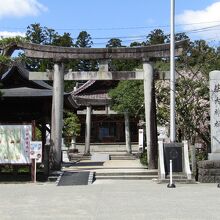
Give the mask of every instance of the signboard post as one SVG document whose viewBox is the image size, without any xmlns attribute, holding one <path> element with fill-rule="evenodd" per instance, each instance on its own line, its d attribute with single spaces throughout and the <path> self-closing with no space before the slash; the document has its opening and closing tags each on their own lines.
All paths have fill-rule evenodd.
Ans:
<svg viewBox="0 0 220 220">
<path fill-rule="evenodd" d="M 31 173 L 31 178 L 34 183 L 36 183 L 36 164 L 37 162 L 41 163 L 42 161 L 42 142 L 38 141 L 31 141 L 30 146 L 30 158 L 32 163 L 31 166 L 32 164 Z"/>
<path fill-rule="evenodd" d="M 36 159 L 31 159 L 31 181 L 34 183 L 36 183 Z"/>
</svg>

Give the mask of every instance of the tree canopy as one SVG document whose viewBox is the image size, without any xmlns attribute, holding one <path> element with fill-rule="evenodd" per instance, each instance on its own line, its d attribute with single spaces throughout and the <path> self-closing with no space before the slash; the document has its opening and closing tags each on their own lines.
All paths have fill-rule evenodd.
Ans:
<svg viewBox="0 0 220 220">
<path fill-rule="evenodd" d="M 143 83 L 140 81 L 121 81 L 115 89 L 110 90 L 109 94 L 112 99 L 112 109 L 120 113 L 128 112 L 129 114 L 134 116 L 136 115 L 140 115 L 139 111 L 143 105 L 144 101 L 143 87 Z"/>
</svg>

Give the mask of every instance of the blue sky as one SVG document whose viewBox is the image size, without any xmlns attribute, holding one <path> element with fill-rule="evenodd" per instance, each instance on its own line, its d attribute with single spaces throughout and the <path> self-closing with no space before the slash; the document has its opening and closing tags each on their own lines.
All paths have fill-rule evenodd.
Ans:
<svg viewBox="0 0 220 220">
<path fill-rule="evenodd" d="M 24 34 L 28 25 L 34 23 L 39 23 L 43 26 L 47 26 L 56 30 L 61 34 L 64 32 L 70 32 L 73 38 L 76 38 L 80 30 L 87 30 L 94 39 L 94 47 L 100 47 L 105 45 L 108 39 L 97 39 L 95 38 L 116 37 L 130 37 L 124 39 L 124 44 L 128 44 L 136 39 L 140 41 L 144 39 L 143 35 L 147 35 L 152 30 L 156 28 L 161 28 L 167 33 L 169 32 L 170 6 L 170 0 L 153 0 L 155 1 L 140 0 L 61 0 L 0 0 L 0 36 L 19 34 Z M 220 24 L 220 1 L 202 0 L 176 0 L 176 32 L 187 31 L 190 37 L 194 39 L 202 38 L 211 42 L 220 40 Z M 191 31 L 201 29 L 201 31 Z"/>
</svg>

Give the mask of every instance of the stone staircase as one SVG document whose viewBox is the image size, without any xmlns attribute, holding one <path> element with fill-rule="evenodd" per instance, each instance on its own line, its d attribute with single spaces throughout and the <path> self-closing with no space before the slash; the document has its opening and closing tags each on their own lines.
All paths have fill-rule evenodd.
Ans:
<svg viewBox="0 0 220 220">
<path fill-rule="evenodd" d="M 158 178 L 158 174 L 157 170 L 149 170 L 145 167 L 140 165 L 137 166 L 133 165 L 131 167 L 131 164 L 136 164 L 132 162 L 134 161 L 135 162 L 139 160 L 137 157 L 137 154 L 129 154 L 123 151 L 121 152 L 108 152 L 110 160 L 115 165 L 119 165 L 115 167 L 105 167 L 101 169 L 96 170 L 95 175 L 95 180 L 151 180 L 156 178 L 157 179 Z M 126 168 L 126 164 L 128 165 Z"/>
<path fill-rule="evenodd" d="M 109 160 L 105 162 L 98 162 L 91 160 L 91 156 L 86 156 L 81 153 L 73 154 L 74 153 L 69 154 L 70 162 L 72 162 L 74 166 L 66 167 L 65 170 L 75 170 L 82 171 L 89 170 L 94 172 L 95 180 L 152 180 L 158 180 L 158 170 L 148 170 L 147 167 L 141 165 L 138 158 L 137 153 L 131 154 L 126 153 L 125 151 L 107 152 L 107 151 L 102 153 L 109 156 Z M 101 154 L 101 152 L 97 154 Z"/>
<path fill-rule="evenodd" d="M 137 159 L 136 154 L 129 154 L 125 152 L 105 152 L 105 154 L 109 154 L 109 159 L 112 160 L 135 160 Z M 91 155 L 85 155 L 82 153 L 70 153 L 68 154 L 69 158 L 69 161 L 72 162 L 82 160 L 89 160 L 91 159 Z"/>
<path fill-rule="evenodd" d="M 158 174 L 157 170 L 150 170 L 141 168 L 139 169 L 133 168 L 135 169 L 129 168 L 127 168 L 122 169 L 105 169 L 97 170 L 95 173 L 95 180 L 149 180 L 156 179 L 158 178 Z"/>
</svg>

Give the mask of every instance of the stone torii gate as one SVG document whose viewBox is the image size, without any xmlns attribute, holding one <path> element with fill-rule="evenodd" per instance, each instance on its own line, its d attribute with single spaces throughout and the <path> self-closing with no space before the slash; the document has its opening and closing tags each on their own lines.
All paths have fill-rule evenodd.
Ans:
<svg viewBox="0 0 220 220">
<path fill-rule="evenodd" d="M 148 166 L 150 169 L 155 168 L 157 159 L 153 156 L 153 151 L 157 143 L 153 143 L 153 137 L 156 133 L 155 120 L 151 120 L 151 115 L 152 107 L 151 102 L 153 77 L 153 68 L 150 62 L 150 58 L 165 58 L 170 57 L 170 44 L 151 45 L 143 47 L 103 48 L 72 48 L 43 45 L 28 43 L 12 43 L 1 49 L 3 49 L 5 55 L 11 55 L 15 49 L 20 49 L 24 50 L 26 56 L 30 58 L 51 59 L 55 62 L 53 71 L 45 72 L 30 72 L 30 80 L 53 80 L 53 97 L 51 123 L 51 141 L 53 153 L 53 168 L 59 170 L 61 167 L 61 149 L 63 109 L 64 80 L 140 80 L 144 80 L 145 119 L 146 123 L 146 141 L 148 156 Z M 95 72 L 94 71 L 86 72 L 82 71 L 78 72 L 69 71 L 65 73 L 63 61 L 68 59 L 87 60 L 99 60 L 99 71 Z M 112 59 L 142 60 L 143 64 L 143 69 L 134 71 L 114 71 L 110 72 L 108 69 L 108 61 Z M 87 106 L 87 113 L 86 120 L 87 124 L 86 131 L 87 134 L 85 143 L 86 151 L 89 151 L 90 141 L 90 132 L 91 110 L 91 106 Z M 176 42 L 175 53 L 178 57 L 182 52 L 182 47 L 185 41 Z"/>
</svg>

